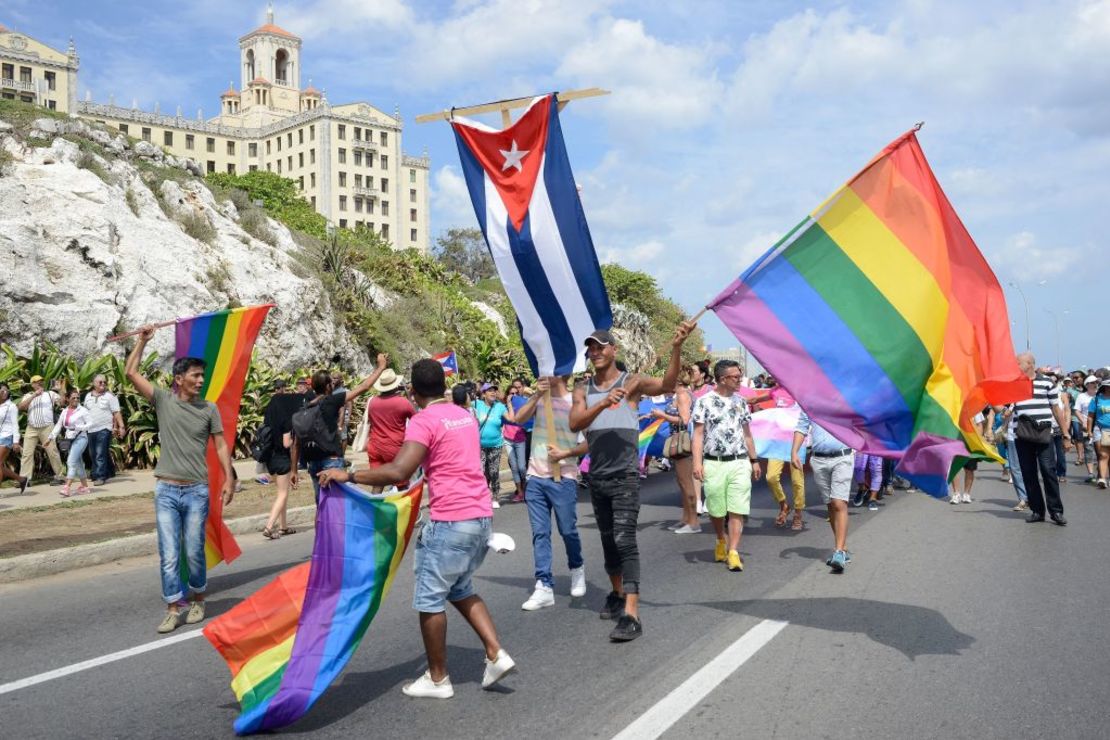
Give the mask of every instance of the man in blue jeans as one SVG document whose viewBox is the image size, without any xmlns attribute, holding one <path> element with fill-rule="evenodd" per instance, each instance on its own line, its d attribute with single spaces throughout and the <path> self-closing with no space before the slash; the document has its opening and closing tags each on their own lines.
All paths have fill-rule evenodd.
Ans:
<svg viewBox="0 0 1110 740">
<path fill-rule="evenodd" d="M 85 396 L 84 403 L 89 419 L 89 427 L 87 431 L 90 456 L 92 460 L 92 472 L 93 484 L 98 486 L 114 476 L 115 471 L 111 461 L 110 446 L 113 433 L 118 439 L 124 436 L 124 424 L 118 399 L 107 387 L 106 377 L 102 374 L 98 374 L 94 377 L 92 390 Z"/>
<path fill-rule="evenodd" d="M 417 611 L 429 668 L 415 681 L 403 686 L 402 692 L 411 697 L 446 699 L 454 695 L 447 669 L 446 636 L 447 628 L 446 603 L 450 603 L 462 614 L 484 645 L 485 655 L 482 689 L 490 688 L 515 669 L 515 662 L 501 646 L 489 610 L 474 588 L 473 575 L 485 559 L 492 523 L 492 503 L 479 460 L 479 431 L 477 421 L 468 409 L 447 401 L 443 367 L 436 360 L 424 359 L 413 364 L 411 382 L 413 398 L 420 411 L 409 420 L 401 449 L 391 462 L 352 474 L 334 468 L 319 473 L 319 484 L 351 480 L 359 484 L 378 487 L 409 480 L 419 466 L 425 467 L 430 521 L 422 527 L 415 543 L 413 608 Z"/>
<path fill-rule="evenodd" d="M 173 364 L 174 391 L 154 386 L 139 370 L 144 348 L 155 332 L 149 325 L 142 328 L 137 343 L 128 357 L 125 368 L 127 377 L 141 395 L 155 406 L 161 452 L 155 471 L 155 504 L 163 599 L 168 610 L 157 631 L 166 634 L 177 628 L 179 619 L 178 603 L 183 599 L 188 588 L 192 602 L 186 618 L 187 625 L 204 619 L 204 594 L 206 587 L 205 529 L 209 505 L 208 474 L 206 455 L 209 439 L 213 442 L 224 473 L 223 493 L 225 506 L 231 503 L 234 493 L 231 459 L 223 432 L 222 422 L 216 406 L 200 397 L 205 377 L 205 361 L 192 357 L 180 358 Z M 179 558 L 183 552 L 188 568 L 188 584 L 182 583 Z"/>
<path fill-rule="evenodd" d="M 540 379 L 532 396 L 515 411 L 515 422 L 535 421 L 533 442 L 536 450 L 529 463 L 525 501 L 527 505 L 532 532 L 536 582 L 533 593 L 522 605 L 522 610 L 533 611 L 554 605 L 552 568 L 551 517 L 554 512 L 557 527 L 565 545 L 571 580 L 570 593 L 572 597 L 585 596 L 586 585 L 580 537 L 577 527 L 577 457 L 586 454 L 586 442 L 577 443 L 576 436 L 569 428 L 569 416 L 573 397 L 567 387 L 568 375 Z M 552 423 L 548 425 L 546 397 L 551 396 Z M 554 469 L 557 465 L 561 480 L 554 479 Z M 554 432 L 554 437 L 549 439 L 549 426 Z"/>
</svg>

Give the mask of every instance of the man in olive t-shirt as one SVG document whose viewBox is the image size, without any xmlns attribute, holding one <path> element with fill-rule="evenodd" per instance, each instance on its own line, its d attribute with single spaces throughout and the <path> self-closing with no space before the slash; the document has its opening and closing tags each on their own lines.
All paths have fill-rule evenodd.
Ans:
<svg viewBox="0 0 1110 740">
<path fill-rule="evenodd" d="M 206 586 L 205 531 L 209 505 L 207 446 L 211 438 L 225 474 L 223 489 L 224 505 L 230 504 L 234 494 L 231 460 L 223 432 L 223 425 L 216 406 L 200 397 L 205 375 L 205 362 L 198 358 L 180 358 L 173 365 L 174 391 L 155 387 L 139 371 L 142 354 L 155 329 L 145 326 L 126 363 L 126 376 L 143 397 L 153 403 L 157 418 L 161 451 L 155 470 L 155 503 L 163 598 L 168 610 L 157 631 L 161 633 L 172 632 L 178 625 L 178 604 L 189 590 L 192 602 L 186 618 L 188 625 L 204 619 L 204 593 Z M 188 567 L 188 583 L 183 583 L 179 567 L 183 553 Z"/>
</svg>

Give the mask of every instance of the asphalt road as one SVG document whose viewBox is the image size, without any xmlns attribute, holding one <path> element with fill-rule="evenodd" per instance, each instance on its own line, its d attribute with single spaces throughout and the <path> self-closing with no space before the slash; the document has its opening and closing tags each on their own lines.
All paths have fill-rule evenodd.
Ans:
<svg viewBox="0 0 1110 740">
<path fill-rule="evenodd" d="M 832 575 L 824 564 L 832 540 L 820 506 L 811 506 L 805 532 L 776 529 L 771 498 L 762 482 L 755 490 L 755 508 L 741 547 L 747 570 L 737 575 L 712 562 L 712 534 L 677 536 L 664 530 L 677 514 L 675 486 L 669 474 L 653 475 L 644 486 L 640 523 L 645 637 L 628 645 L 607 642 L 610 625 L 595 614 L 608 588 L 592 513 L 584 495 L 579 508 L 590 590 L 585 598 L 571 601 L 560 541 L 556 543 L 556 607 L 529 614 L 519 610 L 533 584 L 529 527 L 524 506 L 507 506 L 496 513 L 495 528 L 516 538 L 516 552 L 487 558 L 478 580 L 505 645 L 521 669 L 497 692 L 481 692 L 482 651 L 479 642 L 456 614 L 449 615 L 449 662 L 456 695 L 450 701 L 410 700 L 399 689 L 425 668 L 416 618 L 410 607 L 413 575 L 407 566 L 347 670 L 308 715 L 283 733 L 341 737 L 613 737 L 662 702 L 672 701 L 683 682 L 701 680 L 708 663 L 767 619 L 789 623 L 739 667 L 709 681 L 704 698 L 667 715 L 666 737 L 982 738 L 1003 737 L 1105 738 L 1110 694 L 1110 590 L 1105 572 L 1110 559 L 1110 494 L 1072 482 L 1064 493 L 1070 526 L 1030 525 L 1009 510 L 1014 497 L 993 466 L 984 466 L 970 505 L 951 506 L 918 493 L 898 493 L 880 512 L 852 509 L 849 544 L 855 558 L 843 576 Z M 1 734 L 12 738 L 138 737 L 229 737 L 237 708 L 225 664 L 201 637 L 0 695 Z M 8 683 L 160 639 L 154 630 L 161 616 L 155 559 L 144 558 L 0 588 L 0 693 Z M 225 611 L 281 570 L 308 557 L 312 531 L 271 542 L 244 536 L 242 559 L 211 574 L 209 616 Z"/>
</svg>

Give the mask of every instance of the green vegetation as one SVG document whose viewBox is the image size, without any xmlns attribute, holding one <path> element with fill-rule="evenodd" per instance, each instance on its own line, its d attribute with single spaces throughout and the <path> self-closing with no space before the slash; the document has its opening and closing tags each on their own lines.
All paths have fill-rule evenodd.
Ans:
<svg viewBox="0 0 1110 740">
<path fill-rule="evenodd" d="M 186 234 L 193 238 L 211 245 L 214 241 L 217 235 L 216 230 L 208 220 L 204 213 L 193 211 L 189 211 L 177 217 L 177 221 L 182 227 Z"/>
<path fill-rule="evenodd" d="M 670 355 L 670 344 L 675 328 L 688 316 L 678 305 L 663 295 L 654 278 L 644 272 L 628 269 L 616 264 L 604 264 L 601 269 L 611 303 L 619 303 L 643 313 L 651 323 L 650 335 L 652 345 L 657 351 L 657 369 L 664 367 Z M 689 363 L 703 358 L 704 334 L 697 328 L 683 347 L 683 357 Z"/>
<path fill-rule="evenodd" d="M 102 165 L 95 155 L 88 151 L 83 151 L 78 157 L 75 164 L 78 168 L 87 170 L 95 174 L 103 181 L 108 184 L 113 184 L 113 179 L 109 172 Z"/>
<path fill-rule="evenodd" d="M 138 198 L 133 189 L 127 188 L 125 195 L 125 199 L 128 206 L 132 213 L 136 216 L 140 216 L 140 210 Z"/>
</svg>

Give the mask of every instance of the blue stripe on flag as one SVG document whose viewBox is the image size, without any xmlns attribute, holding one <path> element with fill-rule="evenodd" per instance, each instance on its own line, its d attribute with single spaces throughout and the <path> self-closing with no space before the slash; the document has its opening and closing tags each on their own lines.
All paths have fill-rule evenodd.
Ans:
<svg viewBox="0 0 1110 740">
<path fill-rule="evenodd" d="M 577 344 L 534 246 L 531 234 L 531 213 L 525 216 L 522 229 L 519 233 L 507 218 L 505 225 L 508 234 L 511 254 L 533 304 L 548 334 L 555 360 L 554 375 L 561 375 L 573 372 L 577 354 Z"/>
<path fill-rule="evenodd" d="M 538 371 L 538 360 L 528 342 L 523 340 L 524 333 L 523 331 L 523 327 L 518 317 L 516 321 L 519 335 L 522 337 L 522 345 L 528 362 L 534 373 Z"/>
<path fill-rule="evenodd" d="M 589 229 L 578 194 L 561 130 L 557 104 L 553 99 L 550 109 L 545 168 L 543 175 L 552 209 L 569 262 L 585 304 L 596 328 L 609 329 L 612 325 L 612 312 Z"/>
<path fill-rule="evenodd" d="M 456 141 L 460 156 L 460 160 L 463 173 L 481 231 L 486 239 L 488 252 L 487 216 L 485 196 L 485 172 L 466 144 L 462 137 L 456 132 Z"/>
</svg>

